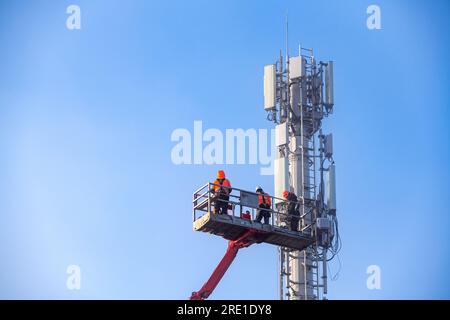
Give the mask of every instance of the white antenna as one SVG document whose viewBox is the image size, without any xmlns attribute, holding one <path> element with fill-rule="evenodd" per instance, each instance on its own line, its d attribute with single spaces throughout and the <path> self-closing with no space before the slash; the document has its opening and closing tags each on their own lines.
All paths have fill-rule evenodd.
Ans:
<svg viewBox="0 0 450 320">
<path fill-rule="evenodd" d="M 287 78 L 286 95 L 287 99 L 286 100 L 287 107 L 285 111 L 285 114 L 287 118 L 289 115 L 289 109 L 292 109 L 289 107 L 290 99 L 290 72 L 290 68 L 289 63 L 290 65 L 289 56 L 289 45 L 288 41 L 289 37 L 289 29 L 288 16 L 288 12 L 286 12 L 286 80 Z"/>
<path fill-rule="evenodd" d="M 288 64 L 289 56 L 289 46 L 288 48 L 289 42 L 288 43 L 289 38 L 289 27 L 288 16 L 288 12 L 286 12 L 286 60 Z"/>
</svg>

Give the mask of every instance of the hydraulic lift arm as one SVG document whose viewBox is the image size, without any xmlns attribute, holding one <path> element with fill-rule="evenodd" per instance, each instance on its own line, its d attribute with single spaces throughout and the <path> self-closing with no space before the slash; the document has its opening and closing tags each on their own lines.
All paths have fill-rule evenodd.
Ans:
<svg viewBox="0 0 450 320">
<path fill-rule="evenodd" d="M 249 229 L 241 236 L 238 239 L 229 241 L 226 253 L 218 264 L 209 278 L 199 291 L 192 293 L 190 300 L 203 300 L 207 299 L 219 283 L 223 276 L 230 266 L 238 253 L 239 249 L 247 247 L 258 241 L 259 236 L 263 234 L 256 230 Z"/>
</svg>

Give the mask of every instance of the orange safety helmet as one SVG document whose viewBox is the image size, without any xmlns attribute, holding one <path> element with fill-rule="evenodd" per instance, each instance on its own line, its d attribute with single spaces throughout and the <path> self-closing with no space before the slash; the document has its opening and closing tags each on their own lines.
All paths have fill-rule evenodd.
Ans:
<svg viewBox="0 0 450 320">
<path fill-rule="evenodd" d="M 225 179 L 225 172 L 222 170 L 218 170 L 217 175 L 217 179 Z"/>
<path fill-rule="evenodd" d="M 282 194 L 284 198 L 287 198 L 289 194 L 289 191 L 286 190 L 282 192 L 284 193 Z"/>
</svg>

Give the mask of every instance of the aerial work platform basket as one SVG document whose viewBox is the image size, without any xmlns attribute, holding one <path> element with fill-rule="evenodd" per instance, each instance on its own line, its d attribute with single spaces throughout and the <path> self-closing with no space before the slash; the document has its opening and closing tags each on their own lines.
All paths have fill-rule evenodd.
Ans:
<svg viewBox="0 0 450 320">
<path fill-rule="evenodd" d="M 221 200 L 212 190 L 215 185 L 212 183 L 207 183 L 195 192 L 193 196 L 193 227 L 195 231 L 200 231 L 220 236 L 228 240 L 236 240 L 248 230 L 255 230 L 258 238 L 253 240 L 258 243 L 263 242 L 296 250 L 302 250 L 313 243 L 313 238 L 311 235 L 311 226 L 299 224 L 297 230 L 291 230 L 290 220 L 300 218 L 288 215 L 285 209 L 289 201 L 267 195 L 265 195 L 271 198 L 270 218 L 268 224 L 256 221 L 256 213 L 258 210 L 258 194 L 233 187 L 228 200 Z M 216 203 L 221 201 L 228 203 L 228 207 L 227 214 L 216 214 L 214 208 Z M 248 211 L 250 216 L 244 214 Z M 224 189 L 229 187 L 221 186 Z"/>
</svg>

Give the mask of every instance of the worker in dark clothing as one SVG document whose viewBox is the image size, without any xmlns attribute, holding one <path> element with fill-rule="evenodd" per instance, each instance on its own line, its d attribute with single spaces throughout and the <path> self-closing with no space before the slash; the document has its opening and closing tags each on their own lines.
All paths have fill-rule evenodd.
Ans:
<svg viewBox="0 0 450 320">
<path fill-rule="evenodd" d="M 300 216 L 298 199 L 296 195 L 293 193 L 286 190 L 283 193 L 283 198 L 287 200 L 287 211 L 286 209 L 287 215 L 287 221 L 290 221 L 290 229 L 293 231 L 298 231 L 299 221 Z"/>
<path fill-rule="evenodd" d="M 223 170 L 219 170 L 217 174 L 217 179 L 212 183 L 214 184 L 211 189 L 211 192 L 214 192 L 214 214 L 228 214 L 228 206 L 229 196 L 232 190 L 231 188 L 231 184 L 229 180 L 225 178 L 225 173 Z"/>
<path fill-rule="evenodd" d="M 264 218 L 264 224 L 269 224 L 269 219 L 271 215 L 271 212 L 270 212 L 272 204 L 271 197 L 266 193 L 263 190 L 259 185 L 256 189 L 256 193 L 258 194 L 258 207 L 256 219 L 257 222 L 261 222 L 262 218 Z"/>
</svg>

